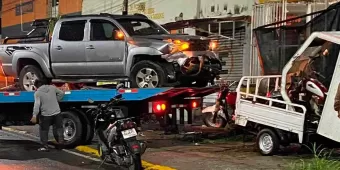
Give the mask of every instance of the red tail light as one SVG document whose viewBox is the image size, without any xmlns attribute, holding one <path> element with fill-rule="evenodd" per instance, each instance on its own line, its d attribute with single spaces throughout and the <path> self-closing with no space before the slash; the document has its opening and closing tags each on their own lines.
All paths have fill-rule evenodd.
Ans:
<svg viewBox="0 0 340 170">
<path fill-rule="evenodd" d="M 197 107 L 197 103 L 198 102 L 194 101 L 192 103 L 192 108 L 196 108 Z"/>
<path fill-rule="evenodd" d="M 156 113 L 161 113 L 165 111 L 166 111 L 167 108 L 166 103 L 167 102 L 161 101 L 157 102 L 153 102 L 153 112 Z"/>
</svg>

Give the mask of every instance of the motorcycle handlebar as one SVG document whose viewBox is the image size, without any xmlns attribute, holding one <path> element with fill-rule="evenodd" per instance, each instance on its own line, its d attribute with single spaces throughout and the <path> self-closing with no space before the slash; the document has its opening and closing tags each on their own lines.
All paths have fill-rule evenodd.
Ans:
<svg viewBox="0 0 340 170">
<path fill-rule="evenodd" d="M 99 104 L 95 110 L 93 109 L 88 110 L 93 112 L 91 113 L 93 114 L 99 114 L 95 111 L 100 110 L 106 108 L 108 108 L 108 106 L 112 105 L 119 102 L 123 100 L 125 98 L 120 98 L 122 97 L 118 95 L 118 97 L 116 96 L 113 98 L 107 103 L 103 104 Z"/>
</svg>

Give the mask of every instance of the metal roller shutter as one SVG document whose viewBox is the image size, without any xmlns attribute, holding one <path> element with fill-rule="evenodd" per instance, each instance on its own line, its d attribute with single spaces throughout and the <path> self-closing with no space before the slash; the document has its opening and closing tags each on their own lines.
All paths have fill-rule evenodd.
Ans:
<svg viewBox="0 0 340 170">
<path fill-rule="evenodd" d="M 221 75 L 222 78 L 228 81 L 238 81 L 243 75 L 243 59 L 244 53 L 245 31 L 246 31 L 245 27 L 241 27 L 236 29 L 235 28 L 234 39 L 225 39 L 219 40 L 219 46 L 221 50 L 219 52 L 219 56 L 222 61 L 226 63 L 223 67 L 223 71 Z M 233 33 L 232 29 L 227 31 L 221 32 L 221 35 L 229 37 L 233 37 Z"/>
</svg>

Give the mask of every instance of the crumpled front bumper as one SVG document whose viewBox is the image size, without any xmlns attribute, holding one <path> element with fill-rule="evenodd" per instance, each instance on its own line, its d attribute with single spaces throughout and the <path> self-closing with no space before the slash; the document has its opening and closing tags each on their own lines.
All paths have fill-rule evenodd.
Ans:
<svg viewBox="0 0 340 170">
<path fill-rule="evenodd" d="M 167 54 L 162 56 L 162 58 L 166 59 L 169 63 L 170 62 L 174 63 L 175 71 L 176 72 L 180 72 L 182 73 L 181 78 L 185 77 L 186 78 L 195 80 L 200 79 L 208 79 L 210 80 L 215 78 L 218 77 L 222 69 L 222 64 L 215 52 L 209 51 L 185 51 L 183 52 L 179 52 L 172 54 Z M 193 60 L 191 59 L 197 60 L 195 61 L 199 60 L 199 64 L 195 67 L 199 68 L 199 72 L 191 74 L 185 74 L 182 70 L 182 68 L 188 60 Z"/>
<path fill-rule="evenodd" d="M 219 75 L 222 69 L 222 65 L 220 60 L 219 60 L 217 55 L 214 52 L 210 51 L 192 51 L 188 52 L 183 52 L 183 55 L 184 53 L 186 57 L 185 58 L 197 57 L 201 63 L 202 62 L 203 62 L 201 70 L 201 72 L 204 72 L 210 74 Z M 183 60 L 183 58 L 181 59 L 179 59 L 178 62 L 181 60 Z M 180 62 L 179 65 L 181 65 Z"/>
<path fill-rule="evenodd" d="M 219 61 L 217 54 L 211 51 L 182 51 L 184 52 L 179 52 L 172 54 L 166 54 L 161 57 L 165 59 L 169 62 L 176 62 L 181 66 L 184 64 L 187 59 L 192 57 L 196 57 L 200 59 L 203 57 L 205 58 L 204 63 L 204 65 L 203 65 L 205 69 L 211 68 L 211 70 L 219 71 L 222 69 L 222 65 L 220 59 Z"/>
</svg>

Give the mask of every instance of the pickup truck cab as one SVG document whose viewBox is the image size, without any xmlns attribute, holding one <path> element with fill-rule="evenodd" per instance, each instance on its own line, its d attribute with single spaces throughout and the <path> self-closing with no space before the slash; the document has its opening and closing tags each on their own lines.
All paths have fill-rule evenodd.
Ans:
<svg viewBox="0 0 340 170">
<path fill-rule="evenodd" d="M 39 20 L 33 23 L 34 29 L 28 35 L 21 37 L 7 37 L 0 47 L 0 58 L 2 62 L 4 73 L 9 76 L 17 77 L 22 90 L 29 91 L 34 90 L 34 81 L 38 79 L 45 80 L 49 79 L 60 82 L 68 82 L 89 83 L 101 81 L 130 81 L 133 88 L 149 88 L 179 85 L 184 86 L 206 86 L 208 82 L 212 81 L 219 75 L 222 65 L 215 52 L 216 44 L 205 37 L 186 35 L 173 35 L 159 25 L 140 14 L 130 15 L 121 15 L 101 14 L 99 15 L 88 15 L 64 17 L 56 21 L 53 32 L 49 32 L 49 20 Z M 13 44 L 6 44 L 10 39 L 19 39 L 19 43 Z"/>
</svg>

